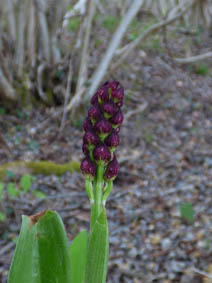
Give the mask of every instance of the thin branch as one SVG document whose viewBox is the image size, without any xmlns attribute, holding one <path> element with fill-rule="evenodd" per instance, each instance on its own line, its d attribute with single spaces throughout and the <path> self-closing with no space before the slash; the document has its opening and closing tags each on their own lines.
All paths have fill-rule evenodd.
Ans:
<svg viewBox="0 0 212 283">
<path fill-rule="evenodd" d="M 97 68 L 92 78 L 91 79 L 91 85 L 89 89 L 87 94 L 86 99 L 88 99 L 92 96 L 96 89 L 99 83 L 104 76 L 112 59 L 115 52 L 120 43 L 121 40 L 126 30 L 130 23 L 137 13 L 144 2 L 144 0 L 134 0 L 125 16 L 123 16 L 122 20 L 119 26 L 113 36 L 104 56 Z"/>
<path fill-rule="evenodd" d="M 24 31 L 25 25 L 25 15 L 26 17 L 25 10 L 25 0 L 20 0 L 18 15 L 18 25 L 17 44 L 17 49 L 16 58 L 16 62 L 18 69 L 18 74 L 20 77 L 22 76 L 24 60 L 24 49 L 25 51 L 24 45 L 25 35 Z"/>
<path fill-rule="evenodd" d="M 158 23 L 153 25 L 142 34 L 134 41 L 132 43 L 128 44 L 128 48 L 124 47 L 125 48 L 125 52 L 124 52 L 119 60 L 115 63 L 112 66 L 110 70 L 114 71 L 118 66 L 123 63 L 123 62 L 129 55 L 137 46 L 140 42 L 144 40 L 146 37 L 162 28 L 163 27 L 175 21 L 181 17 L 186 11 L 194 5 L 195 1 L 196 0 L 192 0 L 189 5 L 188 5 L 182 9 L 179 13 L 175 15 L 171 18 L 169 18 Z"/>
<path fill-rule="evenodd" d="M 202 60 L 212 57 L 212 52 L 209 52 L 195 56 L 193 56 L 186 58 L 175 58 L 175 60 L 176 62 L 185 64 L 188 63 L 192 63 Z"/>
<path fill-rule="evenodd" d="M 37 32 L 36 28 L 36 24 L 35 9 L 34 1 L 31 0 L 29 4 L 30 5 L 29 10 L 29 17 L 28 22 L 29 20 L 28 27 L 28 31 L 27 46 L 27 50 L 29 59 L 31 66 L 31 67 L 35 66 L 36 56 L 36 32 Z"/>
<path fill-rule="evenodd" d="M 12 86 L 5 77 L 3 73 L 1 67 L 0 70 L 0 88 L 2 92 L 3 94 L 4 92 L 5 97 L 10 98 L 8 99 L 15 100 L 16 98 L 16 94 Z"/>
<path fill-rule="evenodd" d="M 69 67 L 69 71 L 68 75 L 66 91 L 65 98 L 64 106 L 63 115 L 60 128 L 59 133 L 59 137 L 60 137 L 65 125 L 66 118 L 67 114 L 67 105 L 70 97 L 71 91 L 71 83 L 73 72 L 72 67 L 73 69 L 71 58 L 70 60 Z"/>
<path fill-rule="evenodd" d="M 15 243 L 10 241 L 11 242 L 8 242 L 5 246 L 1 248 L 0 252 L 0 256 L 3 256 L 6 252 L 8 254 L 9 251 L 14 247 L 15 247 Z"/>
<path fill-rule="evenodd" d="M 194 267 L 190 269 L 192 270 L 192 271 L 206 277 L 210 279 L 211 281 L 212 279 L 212 274 L 207 273 L 198 269 Z"/>
<path fill-rule="evenodd" d="M 47 99 L 46 95 L 43 90 L 43 75 L 44 71 L 47 66 L 46 63 L 43 63 L 38 67 L 37 72 L 37 78 L 38 92 L 43 101 L 46 101 Z"/>
<path fill-rule="evenodd" d="M 10 36 L 10 37 L 13 41 L 14 43 L 16 39 L 16 26 L 15 21 L 14 8 L 14 4 L 12 0 L 6 0 L 8 1 L 4 1 L 4 5 L 6 5 L 5 9 L 6 11 L 8 22 L 8 28 Z"/>
<path fill-rule="evenodd" d="M 44 4 L 43 0 L 35 0 L 37 1 L 38 11 L 38 15 L 40 27 L 41 40 L 42 48 L 42 53 L 47 62 L 49 62 L 50 58 L 50 48 L 49 33 L 47 21 L 45 13 Z"/>
<path fill-rule="evenodd" d="M 88 15 L 87 17 L 86 24 L 87 22 L 84 40 L 83 44 L 83 48 L 81 58 L 81 60 L 79 72 L 77 86 L 75 95 L 70 102 L 67 108 L 70 110 L 75 106 L 76 107 L 79 103 L 82 95 L 84 91 L 84 84 L 87 78 L 87 72 L 88 52 L 89 42 L 91 30 L 92 22 L 93 18 L 95 14 L 96 5 L 95 0 L 91 0 L 90 2 Z"/>
</svg>

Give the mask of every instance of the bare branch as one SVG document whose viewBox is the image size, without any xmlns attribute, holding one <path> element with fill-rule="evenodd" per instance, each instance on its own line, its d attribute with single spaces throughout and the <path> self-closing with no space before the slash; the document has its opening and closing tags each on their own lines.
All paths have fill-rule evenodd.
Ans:
<svg viewBox="0 0 212 283">
<path fill-rule="evenodd" d="M 36 0 L 38 5 L 38 15 L 40 27 L 41 39 L 41 43 L 43 48 L 42 49 L 43 55 L 47 62 L 49 62 L 50 58 L 50 50 L 49 33 L 48 26 L 45 13 L 45 9 L 43 0 Z"/>
<path fill-rule="evenodd" d="M 7 17 L 8 21 L 8 25 L 9 33 L 10 36 L 14 43 L 16 39 L 16 26 L 15 21 L 14 8 L 14 4 L 12 0 L 7 0 L 3 2 L 4 7 L 5 5 L 4 10 L 6 10 Z"/>
<path fill-rule="evenodd" d="M 35 9 L 34 1 L 31 0 L 29 4 L 30 5 L 29 10 L 29 17 L 28 22 L 29 20 L 28 27 L 28 31 L 27 46 L 27 50 L 30 63 L 30 65 L 33 67 L 35 65 L 36 57 L 36 32 L 37 32 L 36 28 L 36 24 Z"/>
<path fill-rule="evenodd" d="M 38 92 L 43 101 L 46 101 L 47 100 L 46 95 L 43 90 L 43 75 L 44 71 L 47 66 L 45 63 L 43 63 L 38 67 L 37 72 L 37 80 L 38 88 Z"/>
<path fill-rule="evenodd" d="M 2 92 L 3 94 L 4 92 L 5 97 L 10 98 L 8 99 L 14 100 L 16 99 L 16 95 L 14 90 L 12 86 L 5 77 L 3 73 L 1 67 L 0 69 L 0 88 Z"/>
<path fill-rule="evenodd" d="M 209 52 L 195 56 L 193 56 L 186 58 L 175 58 L 175 61 L 179 63 L 185 64 L 188 63 L 192 63 L 202 60 L 212 57 L 212 51 L 210 52 Z"/>
<path fill-rule="evenodd" d="M 87 72 L 88 52 L 89 42 L 91 30 L 92 22 L 95 12 L 96 7 L 95 0 L 91 0 L 90 2 L 88 15 L 87 17 L 86 24 L 87 22 L 86 28 L 82 51 L 81 60 L 78 78 L 77 86 L 75 95 L 71 101 L 68 106 L 68 110 L 70 110 L 79 103 L 81 97 L 83 92 L 84 92 L 84 84 L 87 78 Z"/>
<path fill-rule="evenodd" d="M 212 279 L 212 274 L 210 274 L 206 272 L 205 272 L 193 267 L 194 268 L 191 268 L 192 271 L 206 277 L 210 279 L 211 281 Z"/>
<path fill-rule="evenodd" d="M 162 21 L 158 23 L 153 25 L 142 34 L 135 40 L 132 43 L 128 44 L 128 48 L 124 47 L 125 51 L 117 62 L 112 65 L 111 69 L 112 71 L 122 64 L 123 62 L 129 55 L 137 46 L 139 43 L 151 34 L 157 31 L 163 27 L 175 21 L 181 17 L 186 11 L 194 5 L 195 1 L 196 0 L 192 0 L 189 5 L 188 5 L 177 14 L 176 14 L 172 17 Z"/>
<path fill-rule="evenodd" d="M 61 134 L 64 128 L 67 114 L 67 107 L 66 107 L 68 103 L 70 97 L 71 91 L 71 82 L 73 73 L 72 66 L 73 68 L 72 63 L 70 58 L 69 68 L 69 72 L 68 75 L 66 91 L 65 98 L 64 106 L 63 115 L 60 128 L 59 132 L 59 136 L 61 136 Z"/>
<path fill-rule="evenodd" d="M 24 47 L 25 35 L 24 31 L 25 25 L 25 7 L 26 3 L 25 0 L 20 0 L 19 2 L 18 21 L 18 25 L 17 44 L 17 48 L 16 59 L 16 63 L 18 67 L 18 74 L 20 77 L 22 76 L 24 60 L 24 52 L 25 48 Z"/>
<path fill-rule="evenodd" d="M 145 0 L 134 0 L 125 16 L 123 16 L 122 20 L 119 26 L 114 34 L 110 43 L 103 58 L 97 68 L 92 78 L 91 79 L 91 85 L 89 89 L 87 94 L 86 99 L 88 99 L 92 96 L 96 89 L 99 83 L 104 76 L 112 59 L 115 52 L 115 51 L 119 45 L 122 38 L 127 28 L 132 20 L 139 10 L 142 5 L 144 1 Z"/>
</svg>

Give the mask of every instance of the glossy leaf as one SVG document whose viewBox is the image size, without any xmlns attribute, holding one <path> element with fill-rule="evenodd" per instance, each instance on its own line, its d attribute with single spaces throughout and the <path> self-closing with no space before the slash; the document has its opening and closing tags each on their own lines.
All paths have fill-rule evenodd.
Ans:
<svg viewBox="0 0 212 283">
<path fill-rule="evenodd" d="M 105 283 L 106 281 L 107 268 L 109 248 L 108 229 L 107 218 L 105 209 L 104 207 L 100 215 L 94 225 L 89 236 L 88 243 L 87 261 L 86 272 L 86 277 L 85 282 L 88 283 L 92 283 L 96 282 L 101 283 Z"/>
<path fill-rule="evenodd" d="M 48 210 L 30 217 L 23 216 L 22 221 L 22 225 L 20 234 L 10 270 L 8 283 L 42 283 L 46 282 L 53 283 L 61 282 L 66 283 L 71 283 L 71 266 L 67 240 L 65 230 L 60 216 L 55 212 Z"/>
<path fill-rule="evenodd" d="M 71 259 L 72 280 L 72 282 L 76 283 L 80 283 L 84 282 L 85 276 L 86 261 L 87 251 L 87 231 L 83 230 L 76 236 L 72 243 L 70 247 Z"/>
</svg>

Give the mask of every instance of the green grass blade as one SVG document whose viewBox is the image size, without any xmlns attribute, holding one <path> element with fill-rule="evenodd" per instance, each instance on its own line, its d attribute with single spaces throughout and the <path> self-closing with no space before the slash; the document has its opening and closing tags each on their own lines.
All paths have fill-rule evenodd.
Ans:
<svg viewBox="0 0 212 283">
<path fill-rule="evenodd" d="M 76 236 L 72 243 L 70 247 L 71 260 L 72 280 L 73 283 L 80 283 L 84 282 L 85 277 L 85 273 L 87 252 L 87 239 L 88 239 L 87 235 L 87 231 L 83 230 Z"/>
<path fill-rule="evenodd" d="M 23 216 L 22 226 L 9 274 L 8 283 L 46 283 L 44 282 L 53 283 L 71 283 L 71 266 L 70 257 L 65 230 L 60 216 L 55 212 L 48 210 L 31 217 Z"/>
<path fill-rule="evenodd" d="M 92 230 L 89 236 L 88 245 L 87 259 L 86 274 L 86 278 L 85 282 L 88 283 L 104 283 L 106 282 L 107 268 L 109 248 L 108 229 L 107 218 L 105 209 L 103 209 L 102 212 L 94 225 Z"/>
</svg>

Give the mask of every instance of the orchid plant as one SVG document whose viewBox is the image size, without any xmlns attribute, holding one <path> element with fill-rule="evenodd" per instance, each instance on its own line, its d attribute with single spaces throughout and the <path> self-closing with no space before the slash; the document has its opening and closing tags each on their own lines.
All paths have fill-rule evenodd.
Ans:
<svg viewBox="0 0 212 283">
<path fill-rule="evenodd" d="M 81 170 L 85 179 L 85 188 L 88 194 L 91 209 L 90 224 L 90 231 L 81 231 L 72 242 L 69 247 L 63 223 L 59 215 L 55 211 L 47 210 L 32 216 L 23 216 L 23 220 L 21 230 L 9 273 L 8 283 L 43 283 L 47 282 L 58 283 L 106 283 L 107 268 L 109 249 L 109 236 L 105 204 L 113 188 L 113 182 L 118 173 L 119 167 L 115 152 L 116 149 L 119 144 L 119 138 L 118 134 L 123 120 L 123 115 L 121 109 L 124 97 L 124 90 L 118 81 L 111 81 L 103 84 L 97 91 L 91 99 L 91 106 L 88 111 L 88 115 L 83 123 L 84 134 L 82 150 L 85 156 L 81 163 Z"/>
</svg>

